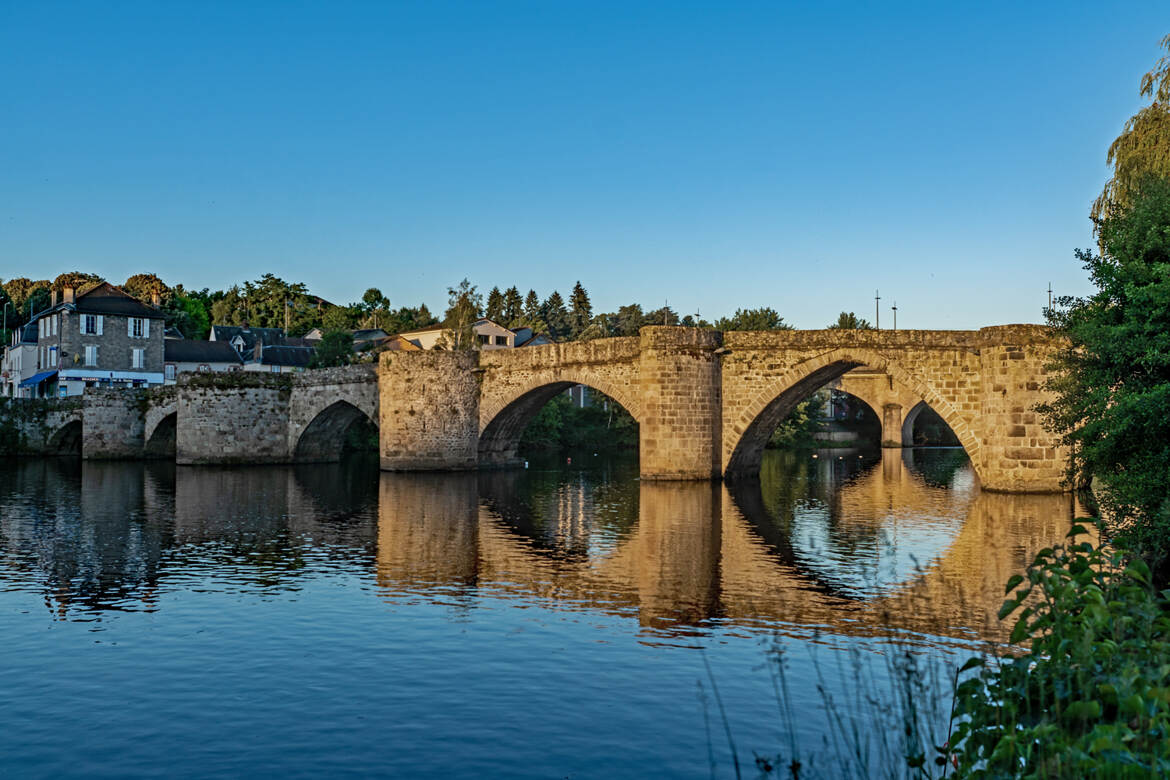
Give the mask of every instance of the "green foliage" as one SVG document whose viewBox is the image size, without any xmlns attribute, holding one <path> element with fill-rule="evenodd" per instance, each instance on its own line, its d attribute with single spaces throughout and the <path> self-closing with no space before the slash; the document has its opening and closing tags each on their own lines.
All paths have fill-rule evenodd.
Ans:
<svg viewBox="0 0 1170 780">
<path fill-rule="evenodd" d="M 289 335 L 301 335 L 320 324 L 321 307 L 317 299 L 311 296 L 303 283 L 289 283 L 269 273 L 264 275 L 258 280 L 231 287 L 211 305 L 211 316 L 214 324 L 227 325 L 242 325 L 246 323 L 253 327 L 286 328 Z"/>
<path fill-rule="evenodd" d="M 478 348 L 473 325 L 479 319 L 482 307 L 482 296 L 477 292 L 477 288 L 464 278 L 457 287 L 448 288 L 449 304 L 443 322 L 447 331 L 439 341 L 438 348 L 453 350 L 473 350 Z"/>
<path fill-rule="evenodd" d="M 431 313 L 424 303 L 416 307 L 402 307 L 395 311 L 388 313 L 383 326 L 387 332 L 393 334 L 429 327 L 439 322 Z"/>
<path fill-rule="evenodd" d="M 322 317 L 321 326 L 325 331 L 348 331 L 354 329 L 362 314 L 360 307 L 354 306 L 333 306 L 326 311 Z"/>
<path fill-rule="evenodd" d="M 498 324 L 505 325 L 504 311 L 505 301 L 504 296 L 497 286 L 492 288 L 487 297 L 485 312 L 484 316 L 488 319 Z"/>
<path fill-rule="evenodd" d="M 531 452 L 542 450 L 597 452 L 630 449 L 637 446 L 638 438 L 637 424 L 625 409 L 604 395 L 591 389 L 588 402 L 583 408 L 574 405 L 565 393 L 558 394 L 544 406 L 524 431 L 520 443 L 522 451 Z"/>
<path fill-rule="evenodd" d="M 500 323 L 509 327 L 518 327 L 517 322 L 523 316 L 524 308 L 524 302 L 516 286 L 511 286 L 504 293 L 503 310 L 502 317 L 504 321 Z"/>
<path fill-rule="evenodd" d="M 852 312 L 841 312 L 836 322 L 827 326 L 827 329 L 837 329 L 868 330 L 873 329 L 873 325 L 866 320 L 858 317 Z"/>
<path fill-rule="evenodd" d="M 1142 77 L 1139 91 L 1141 96 L 1152 98 L 1151 104 L 1141 109 L 1127 121 L 1121 134 L 1110 146 L 1107 155 L 1107 164 L 1114 165 L 1114 173 L 1092 205 L 1091 216 L 1096 220 L 1106 217 L 1115 211 L 1132 205 L 1144 179 L 1150 176 L 1170 177 L 1170 57 L 1164 56 L 1156 63 L 1155 68 Z M 1170 51 L 1170 34 L 1161 40 L 1160 47 Z"/>
<path fill-rule="evenodd" d="M 146 304 L 151 304 L 153 293 L 159 293 L 160 301 L 165 307 L 174 297 L 174 291 L 160 278 L 156 275 L 151 273 L 144 273 L 130 276 L 121 287 L 124 291 Z"/>
<path fill-rule="evenodd" d="M 51 289 L 61 293 L 65 287 L 73 287 L 77 296 L 95 287 L 104 281 L 100 276 L 80 271 L 61 273 L 52 282 Z"/>
<path fill-rule="evenodd" d="M 190 297 L 180 294 L 176 294 L 171 297 L 170 301 L 163 306 L 167 326 L 173 326 L 179 329 L 186 339 L 204 340 L 208 337 L 210 330 L 210 318 L 205 304 L 197 297 Z"/>
<path fill-rule="evenodd" d="M 767 446 L 771 448 L 807 448 L 815 445 L 815 435 L 821 428 L 819 412 L 824 409 L 828 395 L 826 390 L 820 390 L 797 404 L 793 410 L 779 425 L 772 435 Z"/>
<path fill-rule="evenodd" d="M 1170 772 L 1170 606 L 1166 592 L 1154 592 L 1148 566 L 1085 541 L 1086 528 L 1074 526 L 1065 545 L 1042 550 L 1024 574 L 1010 578 L 1000 619 L 1016 614 L 1012 641 L 1031 641 L 1028 653 L 1007 655 L 990 664 L 975 659 L 966 665 L 978 673 L 956 686 L 956 724 L 947 752 L 953 753 L 959 767 L 955 777 L 1116 778 L 1163 776 Z"/>
<path fill-rule="evenodd" d="M 366 315 L 364 326 L 376 328 L 382 327 L 390 306 L 390 300 L 377 288 L 368 288 L 363 295 L 361 303 L 353 307 Z"/>
<path fill-rule="evenodd" d="M 541 318 L 547 326 L 547 332 L 556 340 L 566 340 L 572 337 L 572 331 L 569 314 L 560 293 L 554 290 L 542 305 L 540 311 Z"/>
<path fill-rule="evenodd" d="M 1147 559 L 1160 583 L 1170 579 L 1170 419 L 1170 180 L 1148 179 L 1129 208 L 1115 210 L 1098 223 L 1098 232 L 1104 251 L 1100 256 L 1081 249 L 1077 252 L 1098 292 L 1087 298 L 1061 297 L 1058 309 L 1048 312 L 1050 322 L 1068 341 L 1056 355 L 1047 386 L 1054 399 L 1038 408 L 1052 430 L 1060 434 L 1074 454 L 1069 477 L 1083 481 L 1094 476 L 1097 497 L 1109 522 L 1109 532 L 1118 543 Z"/>
<path fill-rule="evenodd" d="M 737 309 L 732 317 L 720 317 L 713 325 L 714 329 L 722 331 L 759 331 L 790 330 L 794 327 L 784 322 L 782 317 L 773 309 L 768 307 L 753 309 Z"/>
<path fill-rule="evenodd" d="M 344 366 L 352 362 L 353 356 L 353 335 L 348 331 L 336 330 L 325 333 L 321 341 L 317 346 L 308 364 L 310 369 Z"/>
<path fill-rule="evenodd" d="M 593 318 L 591 302 L 587 292 L 579 280 L 575 284 L 570 296 L 570 311 L 569 315 L 571 334 L 572 339 L 578 339 L 589 326 Z"/>
</svg>

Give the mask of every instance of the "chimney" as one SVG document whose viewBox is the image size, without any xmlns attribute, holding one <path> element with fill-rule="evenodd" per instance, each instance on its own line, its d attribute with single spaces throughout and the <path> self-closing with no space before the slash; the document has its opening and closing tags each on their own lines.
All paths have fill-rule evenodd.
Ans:
<svg viewBox="0 0 1170 780">
<path fill-rule="evenodd" d="M 75 288 L 71 286 L 67 286 L 63 288 L 63 302 L 69 304 L 74 303 L 75 299 Z"/>
<path fill-rule="evenodd" d="M 157 289 L 154 289 L 151 294 L 151 305 L 156 309 L 160 307 L 161 303 L 161 297 Z"/>
<path fill-rule="evenodd" d="M 262 362 L 263 358 L 263 344 L 258 338 L 255 344 L 253 353 L 254 355 L 254 359 L 259 362 Z"/>
<path fill-rule="evenodd" d="M 51 300 L 50 306 L 54 308 L 57 304 L 58 294 L 56 288 L 52 288 L 50 296 Z"/>
</svg>

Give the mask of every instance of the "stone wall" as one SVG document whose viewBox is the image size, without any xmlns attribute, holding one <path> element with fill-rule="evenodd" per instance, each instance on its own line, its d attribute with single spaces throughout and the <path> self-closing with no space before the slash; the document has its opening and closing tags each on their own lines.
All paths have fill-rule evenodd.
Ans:
<svg viewBox="0 0 1170 780">
<path fill-rule="evenodd" d="M 76 454 L 80 452 L 80 427 L 82 412 L 82 399 L 24 399 L 0 398 L 0 456 Z"/>
<path fill-rule="evenodd" d="M 641 474 L 644 479 L 712 479 L 720 476 L 721 404 L 720 360 L 716 352 L 722 344 L 722 334 L 715 331 L 676 327 L 655 326 L 641 329 L 639 372 L 642 414 L 639 430 Z"/>
<path fill-rule="evenodd" d="M 144 426 L 145 390 L 87 388 L 83 396 L 82 440 L 82 458 L 89 460 L 122 459 L 133 459 L 142 457 L 144 444 Z"/>
<path fill-rule="evenodd" d="M 233 374 L 197 374 L 180 376 L 178 384 L 176 462 L 180 464 L 283 463 L 291 460 L 288 444 L 289 402 L 292 391 L 291 376 L 240 372 Z"/>
<path fill-rule="evenodd" d="M 479 425 L 479 385 L 476 370 L 478 353 L 466 352 L 426 351 L 422 352 L 388 352 L 383 354 L 379 374 L 380 459 L 383 470 L 457 470 L 476 468 Z"/>
</svg>

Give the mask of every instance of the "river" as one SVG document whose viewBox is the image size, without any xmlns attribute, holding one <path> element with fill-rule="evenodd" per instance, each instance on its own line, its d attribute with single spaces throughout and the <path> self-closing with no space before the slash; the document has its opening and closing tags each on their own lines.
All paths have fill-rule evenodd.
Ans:
<svg viewBox="0 0 1170 780">
<path fill-rule="evenodd" d="M 819 748 L 829 734 L 824 693 L 842 702 L 858 695 L 851 665 L 864 658 L 880 686 L 890 658 L 905 651 L 934 663 L 956 663 L 1008 634 L 996 617 L 1006 580 L 1042 548 L 1062 539 L 1075 509 L 1070 496 L 1003 496 L 982 491 L 960 449 L 808 453 L 767 452 L 760 480 L 740 485 L 641 482 L 635 460 L 587 457 L 515 471 L 435 475 L 388 474 L 363 458 L 319 466 L 222 468 L 46 459 L 0 464 L 0 671 L 0 775 L 35 777 L 556 777 L 733 776 L 735 754 L 749 777 L 753 755 L 775 754 L 793 743 Z M 786 658 L 787 709 L 777 700 L 774 649 Z"/>
</svg>

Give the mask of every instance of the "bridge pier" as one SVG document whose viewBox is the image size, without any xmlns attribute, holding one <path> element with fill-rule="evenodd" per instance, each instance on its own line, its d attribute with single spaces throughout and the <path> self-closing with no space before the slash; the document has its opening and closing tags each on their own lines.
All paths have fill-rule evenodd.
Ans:
<svg viewBox="0 0 1170 780">
<path fill-rule="evenodd" d="M 904 420 L 903 407 L 896 403 L 887 403 L 882 408 L 882 428 L 881 447 L 886 448 L 900 448 L 906 445 L 903 439 L 903 424 Z"/>
<path fill-rule="evenodd" d="M 671 327 L 646 327 L 640 333 L 639 379 L 642 399 L 642 418 L 639 422 L 640 470 L 642 479 L 688 479 L 707 480 L 720 478 L 721 428 L 720 360 L 716 352 L 722 345 L 722 334 L 716 331 Z"/>
<path fill-rule="evenodd" d="M 389 471 L 437 471 L 474 469 L 478 462 L 479 412 L 478 352 L 425 351 L 421 352 L 388 352 L 383 354 L 379 374 L 379 399 L 380 457 L 381 469 Z"/>
</svg>

